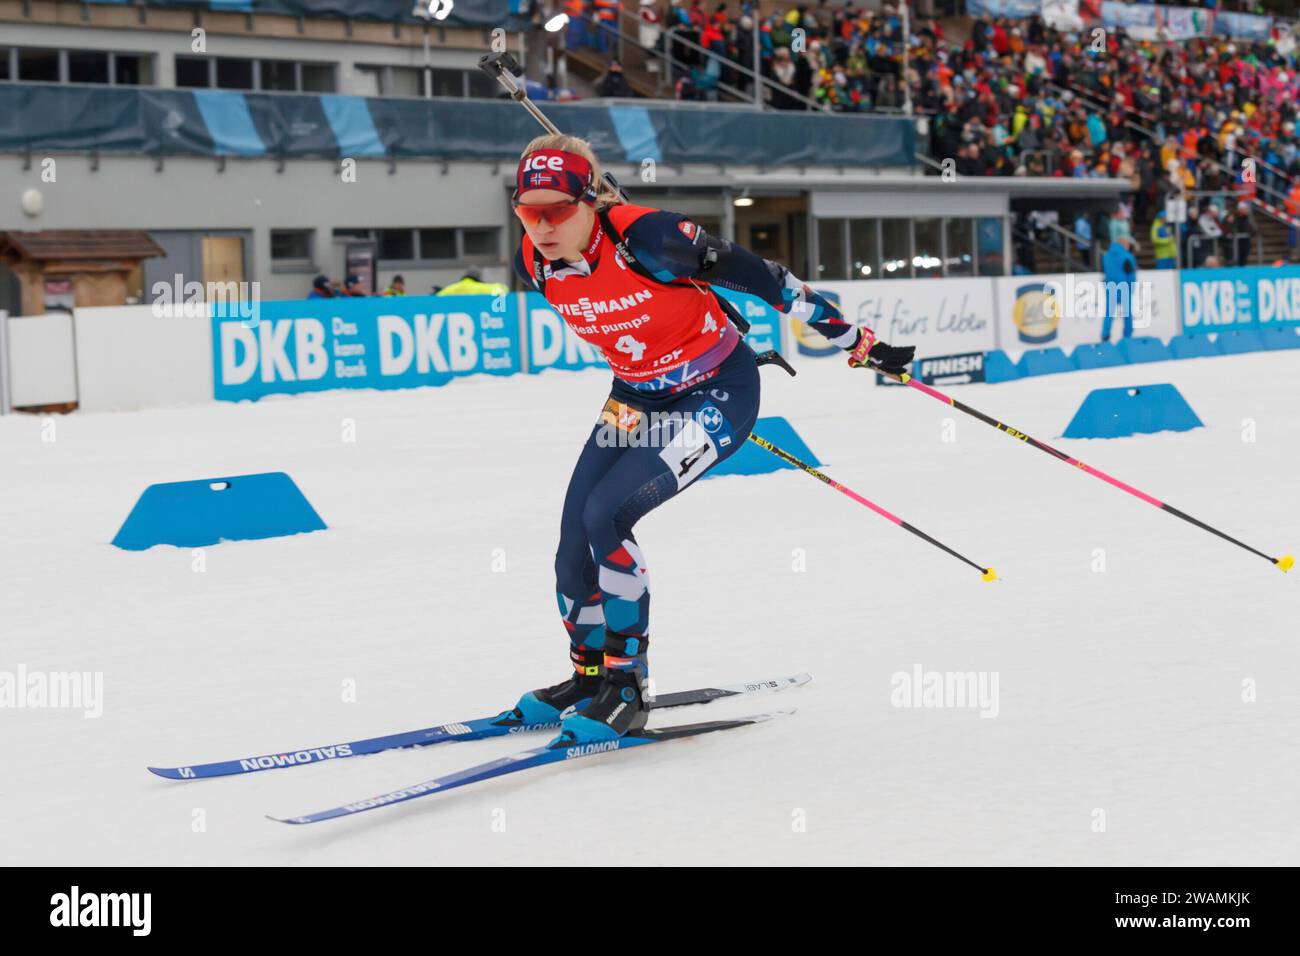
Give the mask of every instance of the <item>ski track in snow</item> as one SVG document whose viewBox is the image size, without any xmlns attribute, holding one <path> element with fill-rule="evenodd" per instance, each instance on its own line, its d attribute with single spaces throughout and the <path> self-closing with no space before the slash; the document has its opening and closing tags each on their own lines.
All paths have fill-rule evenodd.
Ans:
<svg viewBox="0 0 1300 956">
<path fill-rule="evenodd" d="M 460 381 L 440 389 L 339 392 L 245 403 L 57 417 L 51 443 L 34 415 L 0 420 L 0 669 L 103 671 L 104 716 L 62 710 L 1 709 L 0 859 L 13 864 L 423 864 L 758 863 L 1243 865 L 1300 863 L 1296 818 L 1300 570 L 1285 576 L 1255 557 L 911 390 L 874 387 L 868 375 L 831 361 L 787 376 L 765 369 L 763 415 L 787 415 L 836 479 L 1000 574 L 996 584 L 801 473 L 709 479 L 645 518 L 636 529 L 652 577 L 651 664 L 661 691 L 810 670 L 813 683 L 781 695 L 663 713 L 659 725 L 793 706 L 798 714 L 769 724 L 548 768 L 311 827 L 291 828 L 263 819 L 365 798 L 534 744 L 520 737 L 375 755 L 215 781 L 177 783 L 154 778 L 144 767 L 233 758 L 490 715 L 567 671 L 566 640 L 555 611 L 552 565 L 562 499 L 572 464 L 607 394 L 607 371 Z M 994 386 L 952 387 L 957 397 L 1274 555 L 1300 550 L 1300 425 L 1296 353 L 1268 353 L 1082 372 Z M 107 543 L 149 483 L 285 469 L 331 527 L 323 533 L 207 547 L 203 574 L 188 549 L 121 552 Z M 1174 382 L 1207 426 L 1193 431 L 1106 441 L 1057 440 L 1089 388 Z M 998 672 L 999 714 L 891 706 L 892 674 L 924 670 Z M 1257 681 L 1258 700 L 1242 702 L 1244 679 Z M 1254 419 L 1258 440 L 1243 442 L 1243 419 Z M 1105 548 L 1106 572 L 1093 572 L 1094 548 Z M 1105 832 L 1093 832 L 1093 809 L 1105 811 Z M 355 681 L 357 702 L 342 702 L 345 681 Z"/>
</svg>

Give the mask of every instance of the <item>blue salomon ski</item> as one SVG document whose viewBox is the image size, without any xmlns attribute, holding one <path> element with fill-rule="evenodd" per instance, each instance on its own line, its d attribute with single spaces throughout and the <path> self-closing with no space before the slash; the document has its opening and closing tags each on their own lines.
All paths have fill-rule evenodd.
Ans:
<svg viewBox="0 0 1300 956">
<path fill-rule="evenodd" d="M 376 753 L 392 749 L 429 746 L 454 741 L 467 741 L 558 728 L 559 722 L 540 724 L 512 724 L 499 716 L 446 724 L 411 731 L 341 743 L 219 762 L 176 767 L 147 767 L 150 772 L 167 779 L 190 780 L 251 773 L 264 770 L 298 766 L 329 760 Z M 812 678 L 807 673 L 794 676 L 676 692 L 656 696 L 650 704 L 652 710 L 709 703 L 715 700 L 779 691 L 806 683 Z"/>
<path fill-rule="evenodd" d="M 584 744 L 543 745 L 394 791 L 314 813 L 294 817 L 282 818 L 268 815 L 269 819 L 288 824 L 308 824 L 346 816 L 473 784 L 496 777 L 549 764 L 688 737 L 747 726 L 783 716 L 794 711 L 777 711 L 736 718 L 637 731 L 620 738 Z"/>
</svg>

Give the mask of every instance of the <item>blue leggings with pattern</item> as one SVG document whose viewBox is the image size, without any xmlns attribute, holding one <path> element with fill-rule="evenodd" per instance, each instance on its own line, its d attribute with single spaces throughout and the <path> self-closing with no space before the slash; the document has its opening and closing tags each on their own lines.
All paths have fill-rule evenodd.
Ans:
<svg viewBox="0 0 1300 956">
<path fill-rule="evenodd" d="M 606 652 L 606 661 L 643 654 L 648 641 L 649 583 L 645 562 L 631 530 L 640 518 L 699 479 L 701 475 L 742 447 L 758 416 L 760 386 L 753 352 L 742 343 L 718 367 L 715 374 L 673 395 L 637 393 L 616 379 L 607 404 L 579 456 L 566 494 L 555 566 L 559 609 L 572 644 Z"/>
</svg>

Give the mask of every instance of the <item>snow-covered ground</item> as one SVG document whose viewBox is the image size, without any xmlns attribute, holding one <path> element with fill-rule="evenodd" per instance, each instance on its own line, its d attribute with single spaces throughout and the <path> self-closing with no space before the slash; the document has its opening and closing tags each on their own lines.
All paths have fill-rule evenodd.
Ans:
<svg viewBox="0 0 1300 956">
<path fill-rule="evenodd" d="M 760 726 L 552 767 L 312 827 L 286 827 L 262 816 L 312 811 L 410 784 L 520 748 L 517 738 L 404 751 L 211 781 L 176 783 L 152 777 L 144 767 L 232 758 L 487 715 L 509 706 L 521 691 L 564 677 L 566 638 L 554 611 L 552 563 L 562 497 L 573 460 L 606 394 L 607 372 L 558 373 L 399 392 L 341 392 L 244 404 L 60 417 L 0 419 L 0 670 L 103 672 L 103 716 L 58 709 L 0 709 L 0 861 L 19 864 L 853 863 L 908 864 L 1300 864 L 1296 795 L 1300 787 L 1300 570 L 1285 576 L 1261 560 L 910 390 L 881 388 L 836 361 L 789 378 L 767 368 L 763 414 L 788 416 L 835 478 L 1001 574 L 996 584 L 799 472 L 706 480 L 644 519 L 637 531 L 652 577 L 652 666 L 661 691 L 808 670 L 814 682 L 784 695 L 662 714 L 659 723 L 793 706 L 796 715 Z M 1123 368 L 953 390 L 965 401 L 1053 442 L 1091 387 L 1174 382 L 1207 425 L 1195 431 L 1059 446 L 1273 555 L 1300 547 L 1300 355 L 1271 353 Z M 108 544 L 142 488 L 153 482 L 285 469 L 331 527 L 322 533 L 205 548 L 200 572 L 190 550 L 119 551 Z M 996 717 L 972 709 L 895 707 L 893 676 L 922 671 L 997 673 Z"/>
</svg>

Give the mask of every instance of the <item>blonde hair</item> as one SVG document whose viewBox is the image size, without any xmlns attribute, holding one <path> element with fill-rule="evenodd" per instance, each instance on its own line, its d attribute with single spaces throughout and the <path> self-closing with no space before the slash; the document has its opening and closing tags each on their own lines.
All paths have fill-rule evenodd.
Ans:
<svg viewBox="0 0 1300 956">
<path fill-rule="evenodd" d="M 542 149 L 554 149 L 581 155 L 591 163 L 596 194 L 596 209 L 602 210 L 622 202 L 621 198 L 602 177 L 602 170 L 598 159 L 590 143 L 586 140 L 572 135 L 547 133 L 536 137 L 528 143 L 521 154 L 521 159 L 533 152 Z"/>
</svg>

